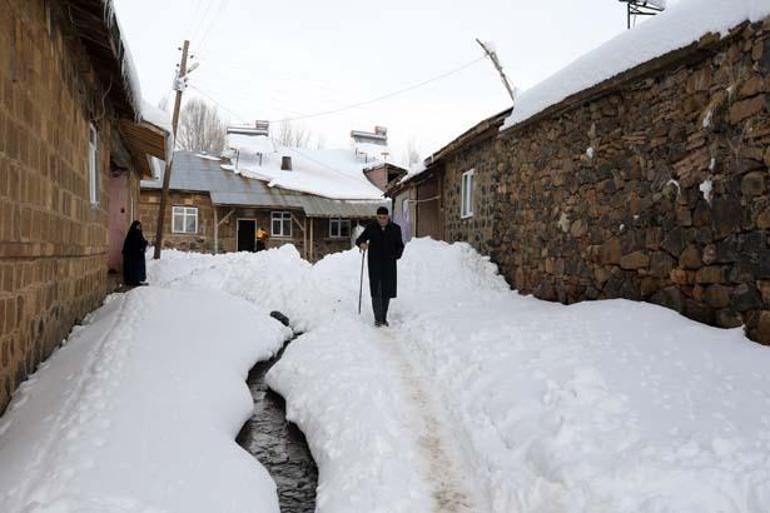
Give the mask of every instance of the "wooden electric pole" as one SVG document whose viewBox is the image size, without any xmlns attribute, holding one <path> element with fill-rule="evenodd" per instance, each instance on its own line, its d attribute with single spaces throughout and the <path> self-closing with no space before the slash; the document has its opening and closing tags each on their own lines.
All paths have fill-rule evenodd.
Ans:
<svg viewBox="0 0 770 513">
<path fill-rule="evenodd" d="M 154 259 L 160 259 L 163 240 L 164 228 L 165 220 L 173 161 L 173 147 L 169 153 L 171 156 L 166 163 L 164 173 L 160 204 L 158 215 L 156 236 L 155 240 Z M 187 65 L 189 46 L 189 40 L 185 40 L 182 49 L 182 55 L 177 76 L 175 82 L 176 95 L 172 120 L 173 140 L 172 144 L 175 144 L 180 113 L 181 103 L 187 71 Z"/>
<path fill-rule="evenodd" d="M 501 65 L 494 49 L 477 38 L 476 37 L 476 42 L 480 45 L 495 67 L 498 72 L 507 91 L 512 101 L 515 102 L 515 94 Z"/>
</svg>

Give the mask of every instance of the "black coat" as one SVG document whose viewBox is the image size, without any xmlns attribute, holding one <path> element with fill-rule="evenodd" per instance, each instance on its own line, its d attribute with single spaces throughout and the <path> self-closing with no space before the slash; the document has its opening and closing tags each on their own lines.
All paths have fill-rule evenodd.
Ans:
<svg viewBox="0 0 770 513">
<path fill-rule="evenodd" d="M 360 246 L 363 242 L 367 242 L 369 246 L 368 253 L 368 269 L 370 284 L 370 292 L 374 297 L 378 283 L 382 282 L 384 297 L 395 298 L 397 295 L 397 269 L 396 260 L 400 259 L 404 250 L 404 246 L 400 225 L 390 222 L 384 229 L 374 220 L 366 227 L 364 231 L 356 240 L 356 245 Z"/>
<path fill-rule="evenodd" d="M 123 271 L 125 284 L 135 286 L 146 280 L 146 273 L 145 252 L 149 243 L 144 237 L 138 222 L 134 222 L 128 232 L 125 239 L 122 252 L 124 266 Z"/>
</svg>

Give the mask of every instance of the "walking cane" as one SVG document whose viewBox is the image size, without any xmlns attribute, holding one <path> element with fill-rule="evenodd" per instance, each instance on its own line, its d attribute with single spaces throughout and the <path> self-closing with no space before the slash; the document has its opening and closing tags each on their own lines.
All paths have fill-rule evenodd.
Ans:
<svg viewBox="0 0 770 513">
<path fill-rule="evenodd" d="M 365 249 L 362 253 L 362 258 L 360 278 L 359 298 L 358 307 L 358 314 L 361 315 L 362 303 L 363 278 L 364 268 L 364 262 L 366 253 Z"/>
</svg>

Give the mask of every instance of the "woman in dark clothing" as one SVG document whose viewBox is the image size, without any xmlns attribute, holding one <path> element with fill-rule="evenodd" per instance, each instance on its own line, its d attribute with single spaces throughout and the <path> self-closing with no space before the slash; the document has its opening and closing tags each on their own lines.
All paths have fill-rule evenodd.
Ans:
<svg viewBox="0 0 770 513">
<path fill-rule="evenodd" d="M 377 210 L 377 219 L 369 224 L 355 242 L 361 251 L 368 251 L 368 267 L 372 300 L 376 326 L 388 326 L 387 315 L 390 300 L 397 296 L 397 266 L 396 261 L 401 258 L 404 248 L 400 226 L 391 221 L 387 208 L 382 207 Z"/>
<path fill-rule="evenodd" d="M 137 286 L 142 284 L 146 279 L 146 275 L 145 252 L 149 242 L 144 238 L 140 221 L 134 221 L 131 226 L 126 236 L 123 247 L 124 279 L 125 284 L 131 286 Z"/>
</svg>

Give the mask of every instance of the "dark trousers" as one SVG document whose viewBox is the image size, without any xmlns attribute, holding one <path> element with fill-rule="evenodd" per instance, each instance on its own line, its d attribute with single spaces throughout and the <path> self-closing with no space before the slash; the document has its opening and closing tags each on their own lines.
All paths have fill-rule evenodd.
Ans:
<svg viewBox="0 0 770 513">
<path fill-rule="evenodd" d="M 383 323 L 387 321 L 387 314 L 390 301 L 390 297 L 385 297 L 383 290 L 382 283 L 380 282 L 376 284 L 375 295 L 372 296 L 372 302 L 375 320 L 376 323 Z"/>
</svg>

